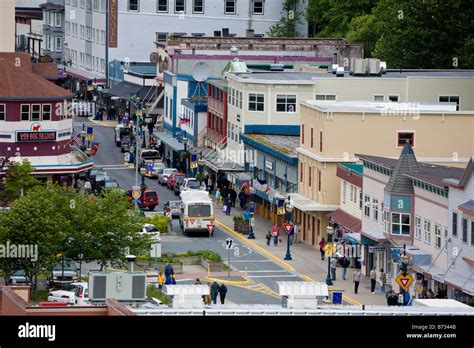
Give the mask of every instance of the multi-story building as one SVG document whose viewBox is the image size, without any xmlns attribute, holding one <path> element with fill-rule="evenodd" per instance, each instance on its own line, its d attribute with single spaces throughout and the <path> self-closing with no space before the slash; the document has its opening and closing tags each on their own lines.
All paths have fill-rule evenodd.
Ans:
<svg viewBox="0 0 474 348">
<path fill-rule="evenodd" d="M 0 36 L 0 52 L 15 52 L 15 4 L 13 0 L 0 2 L 0 33 L 3 33 Z"/>
<path fill-rule="evenodd" d="M 68 175 L 88 170 L 92 167 L 92 161 L 73 146 L 73 123 L 70 108 L 71 93 L 40 76 L 34 71 L 44 71 L 41 67 L 34 66 L 28 53 L 0 53 L 0 76 L 3 76 L 0 80 L 0 156 L 4 159 L 16 161 L 28 160 L 33 166 L 35 175 L 49 181 L 58 181 Z M 5 168 L 1 168 L 0 171 L 4 172 Z M 44 63 L 35 63 L 41 65 Z"/>
<path fill-rule="evenodd" d="M 297 150 L 299 154 L 299 194 L 297 198 L 307 201 L 296 208 L 302 213 L 301 219 L 310 231 L 316 228 L 317 239 L 306 239 L 307 243 L 316 245 L 325 234 L 325 227 L 328 223 L 326 213 L 338 209 L 340 202 L 339 185 L 336 174 L 337 163 L 357 163 L 354 153 L 359 152 L 371 153 L 396 158 L 406 141 L 410 142 L 418 152 L 418 161 L 457 166 L 465 166 L 470 155 L 474 152 L 473 113 L 469 111 L 456 111 L 456 105 L 417 105 L 415 109 L 405 109 L 402 103 L 343 102 L 307 101 L 301 103 L 301 145 Z M 433 133 L 445 136 L 433 138 Z"/>
<path fill-rule="evenodd" d="M 208 87 L 208 97 L 207 103 L 208 107 L 207 116 L 207 135 L 205 139 L 205 145 L 214 148 L 219 145 L 225 143 L 227 131 L 227 107 L 228 93 L 227 80 L 221 79 L 223 80 L 214 80 L 209 82 Z"/>
<path fill-rule="evenodd" d="M 449 185 L 449 195 L 448 236 L 451 242 L 447 244 L 448 271 L 440 280 L 447 284 L 449 298 L 450 297 L 474 306 L 474 157 L 471 157 L 468 165 L 458 180 L 445 180 L 445 183 Z"/>
<path fill-rule="evenodd" d="M 42 55 L 52 57 L 55 62 L 59 63 L 63 61 L 64 47 L 64 0 L 49 0 L 45 3 L 40 5 L 43 11 L 43 46 Z"/>
</svg>

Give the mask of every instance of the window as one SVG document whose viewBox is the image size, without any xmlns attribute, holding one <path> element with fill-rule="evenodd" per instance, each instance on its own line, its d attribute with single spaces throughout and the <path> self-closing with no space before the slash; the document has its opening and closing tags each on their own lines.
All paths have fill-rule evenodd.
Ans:
<svg viewBox="0 0 474 348">
<path fill-rule="evenodd" d="M 464 218 L 462 220 L 462 239 L 464 243 L 466 243 L 468 242 L 467 238 L 468 234 L 468 220 Z"/>
<path fill-rule="evenodd" d="M 389 95 L 388 98 L 390 102 L 397 102 L 399 101 L 399 97 L 395 95 Z"/>
<path fill-rule="evenodd" d="M 373 98 L 374 102 L 384 102 L 384 95 L 374 95 Z"/>
<path fill-rule="evenodd" d="M 359 209 L 362 210 L 363 196 L 362 189 L 359 194 Z"/>
<path fill-rule="evenodd" d="M 347 185 L 346 181 L 343 181 L 343 188 L 342 199 L 342 203 L 346 203 Z"/>
<path fill-rule="evenodd" d="M 80 0 L 80 6 L 81 8 L 85 8 L 85 0 Z"/>
<path fill-rule="evenodd" d="M 193 13 L 204 13 L 204 0 L 194 0 L 193 9 Z"/>
<path fill-rule="evenodd" d="M 99 10 L 99 0 L 93 0 L 93 11 L 98 12 Z"/>
<path fill-rule="evenodd" d="M 324 151 L 323 150 L 323 133 L 324 132 L 320 131 L 320 152 Z"/>
<path fill-rule="evenodd" d="M 367 195 L 365 195 L 364 198 L 364 215 L 369 218 L 370 218 L 370 197 Z"/>
<path fill-rule="evenodd" d="M 374 220 L 377 221 L 378 221 L 378 209 L 379 211 L 378 203 L 378 199 L 373 198 L 372 201 L 373 217 Z"/>
<path fill-rule="evenodd" d="M 264 94 L 260 94 L 250 93 L 249 95 L 249 99 L 248 110 L 251 111 L 264 111 Z"/>
<path fill-rule="evenodd" d="M 62 25 L 62 14 L 58 12 L 59 13 L 55 13 L 55 27 L 61 27 Z"/>
<path fill-rule="evenodd" d="M 82 25 L 80 27 L 80 38 L 83 39 L 85 38 L 85 27 L 86 26 Z"/>
<path fill-rule="evenodd" d="M 139 0 L 128 0 L 128 11 L 139 11 Z"/>
<path fill-rule="evenodd" d="M 304 171 L 304 168 L 303 163 L 300 163 L 300 182 L 303 182 L 304 173 L 303 169 Z"/>
<path fill-rule="evenodd" d="M 262 15 L 264 14 L 264 1 L 262 0 L 253 0 L 253 14 L 257 14 Z"/>
<path fill-rule="evenodd" d="M 427 244 L 431 244 L 431 221 L 425 219 L 424 222 L 424 242 Z"/>
<path fill-rule="evenodd" d="M 225 8 L 224 10 L 225 14 L 236 14 L 236 0 L 225 0 Z"/>
<path fill-rule="evenodd" d="M 471 221 L 471 246 L 473 246 L 474 244 L 474 221 Z"/>
<path fill-rule="evenodd" d="M 421 217 L 417 216 L 415 216 L 415 239 L 421 240 Z"/>
<path fill-rule="evenodd" d="M 389 217 L 389 212 L 387 211 L 383 211 L 383 215 L 384 229 L 384 233 L 389 233 L 389 228 L 390 224 Z"/>
<path fill-rule="evenodd" d="M 28 104 L 22 104 L 21 107 L 21 121 L 29 121 L 30 119 L 30 105 Z"/>
<path fill-rule="evenodd" d="M 313 148 L 313 143 L 314 137 L 313 136 L 314 130 L 312 126 L 311 128 L 311 148 Z"/>
<path fill-rule="evenodd" d="M 448 230 L 447 226 L 444 227 L 444 231 L 445 245 L 444 250 L 447 254 L 448 246 L 448 242 L 447 244 L 448 238 Z"/>
<path fill-rule="evenodd" d="M 167 33 L 159 32 L 157 32 L 156 35 L 156 40 L 157 42 L 166 43 L 167 41 Z"/>
<path fill-rule="evenodd" d="M 441 225 L 437 224 L 435 224 L 435 248 L 440 249 L 441 247 Z"/>
<path fill-rule="evenodd" d="M 304 144 L 304 124 L 301 124 L 301 143 Z"/>
<path fill-rule="evenodd" d="M 319 170 L 317 171 L 318 175 L 318 190 L 320 193 L 322 186 L 322 182 L 321 171 Z"/>
<path fill-rule="evenodd" d="M 336 95 L 331 95 L 317 94 L 316 96 L 316 100 L 318 100 L 335 101 L 336 99 Z"/>
<path fill-rule="evenodd" d="M 31 121 L 40 121 L 41 119 L 41 105 L 39 104 L 32 104 L 31 117 Z"/>
<path fill-rule="evenodd" d="M 101 0 L 101 12 L 105 13 L 107 8 L 107 6 L 106 1 L 108 0 Z"/>
<path fill-rule="evenodd" d="M 55 37 L 55 51 L 57 52 L 61 52 L 62 50 L 62 38 L 60 37 Z"/>
<path fill-rule="evenodd" d="M 397 147 L 404 147 L 407 140 L 410 142 L 411 147 L 414 147 L 414 132 L 397 132 Z"/>
<path fill-rule="evenodd" d="M 453 212 L 452 217 L 452 234 L 453 236 L 457 236 L 458 226 L 458 214 Z"/>
<path fill-rule="evenodd" d="M 51 105 L 49 104 L 46 104 L 42 105 L 42 119 L 43 121 L 47 121 L 51 120 Z"/>
<path fill-rule="evenodd" d="M 391 222 L 391 232 L 392 234 L 401 235 L 409 235 L 410 233 L 410 215 L 408 214 L 395 213 L 391 213 L 392 217 Z"/>
<path fill-rule="evenodd" d="M 6 119 L 6 104 L 0 104 L 0 121 L 5 121 Z"/>
<path fill-rule="evenodd" d="M 175 13 L 180 12 L 185 12 L 185 0 L 175 0 Z"/>
<path fill-rule="evenodd" d="M 157 0 L 157 12 L 168 12 L 168 0 Z"/>
<path fill-rule="evenodd" d="M 86 0 L 86 10 L 88 11 L 92 11 L 92 0 Z"/>
<path fill-rule="evenodd" d="M 276 111 L 279 112 L 288 112 L 292 113 L 296 112 L 296 95 L 277 95 L 276 98 Z"/>
<path fill-rule="evenodd" d="M 456 103 L 456 110 L 459 111 L 459 103 L 460 99 L 459 96 L 440 96 L 439 98 L 439 102 L 442 103 Z"/>
<path fill-rule="evenodd" d="M 308 166 L 308 171 L 309 183 L 309 187 L 313 186 L 312 185 L 312 167 L 310 166 Z"/>
<path fill-rule="evenodd" d="M 239 108 L 242 109 L 243 101 L 243 92 L 239 92 Z"/>
</svg>

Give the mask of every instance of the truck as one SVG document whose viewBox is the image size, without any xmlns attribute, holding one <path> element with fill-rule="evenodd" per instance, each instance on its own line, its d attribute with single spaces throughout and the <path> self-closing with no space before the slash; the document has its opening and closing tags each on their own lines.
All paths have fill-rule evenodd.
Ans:
<svg viewBox="0 0 474 348">
<path fill-rule="evenodd" d="M 184 234 L 207 232 L 208 230 L 207 225 L 214 223 L 214 215 L 213 204 L 208 192 L 204 191 L 185 191 L 180 193 L 181 203 L 181 210 L 179 218 L 179 222 Z"/>
</svg>

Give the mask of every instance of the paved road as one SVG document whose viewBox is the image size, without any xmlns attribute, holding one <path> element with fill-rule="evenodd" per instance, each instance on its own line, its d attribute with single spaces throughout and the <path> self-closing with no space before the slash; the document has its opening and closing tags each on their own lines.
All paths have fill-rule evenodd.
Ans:
<svg viewBox="0 0 474 348">
<path fill-rule="evenodd" d="M 219 253 L 227 263 L 228 252 L 225 248 L 225 240 L 230 237 L 234 240 L 234 248 L 231 253 L 231 259 L 230 263 L 234 273 L 240 271 L 243 276 L 247 271 L 247 276 L 251 281 L 251 285 L 234 286 L 229 284 L 229 300 L 234 303 L 257 304 L 278 304 L 282 302 L 277 295 L 277 288 L 276 281 L 290 281 L 303 280 L 298 276 L 293 274 L 267 256 L 250 247 L 232 236 L 222 228 L 216 226 L 213 238 L 209 238 L 207 234 L 192 236 L 184 236 L 176 218 L 173 223 L 173 234 L 162 237 L 162 251 L 176 253 L 192 250 L 211 250 Z M 127 189 L 133 185 L 135 179 L 133 170 L 124 164 L 123 154 L 120 152 L 120 148 L 115 145 L 113 128 L 104 127 L 93 123 L 95 140 L 100 142 L 100 148 L 94 159 L 94 167 L 104 167 L 110 177 L 118 181 L 121 187 Z M 176 196 L 164 186 L 159 185 L 156 180 L 145 178 L 148 188 L 157 190 L 160 203 L 156 210 L 161 212 L 164 204 L 169 200 L 177 200 Z M 77 120 L 75 124 L 75 131 L 81 131 L 83 121 Z"/>
</svg>

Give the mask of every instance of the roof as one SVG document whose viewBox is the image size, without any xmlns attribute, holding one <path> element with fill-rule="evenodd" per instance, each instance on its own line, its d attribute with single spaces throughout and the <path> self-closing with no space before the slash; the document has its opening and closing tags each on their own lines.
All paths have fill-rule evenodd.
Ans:
<svg viewBox="0 0 474 348">
<path fill-rule="evenodd" d="M 287 83 L 290 81 L 294 82 L 298 82 L 302 84 L 314 84 L 315 73 L 307 72 L 284 71 L 282 72 L 263 72 L 243 73 L 239 73 L 229 74 L 229 76 L 235 76 L 239 81 L 243 81 L 248 80 L 248 82 L 253 82 L 251 81 L 262 83 L 268 82 L 273 83 Z"/>
<path fill-rule="evenodd" d="M 0 100 L 44 100 L 51 99 L 55 100 L 72 98 L 73 94 L 38 75 L 34 72 L 30 58 L 28 53 L 5 53 L 0 53 Z M 46 72 L 51 70 L 51 66 L 45 69 L 36 67 L 36 71 L 41 72 Z"/>
<path fill-rule="evenodd" d="M 208 84 L 212 85 L 222 90 L 227 91 L 228 87 L 228 81 L 224 79 L 220 79 L 216 80 L 212 80 L 208 81 Z"/>
<path fill-rule="evenodd" d="M 64 10 L 64 4 L 59 4 L 48 2 L 41 4 L 38 6 L 43 9 L 52 10 Z"/>
<path fill-rule="evenodd" d="M 470 200 L 462 204 L 458 207 L 459 209 L 465 212 L 470 212 L 468 213 L 474 214 L 474 200 Z"/>
<path fill-rule="evenodd" d="M 362 225 L 362 221 L 359 219 L 345 212 L 341 209 L 339 209 L 334 211 L 327 214 L 328 217 L 333 219 L 335 223 L 336 223 L 341 226 L 350 231 L 353 232 L 359 233 L 361 230 Z"/>
<path fill-rule="evenodd" d="M 210 197 L 209 198 L 209 193 L 205 191 L 197 191 L 193 190 L 195 191 L 185 191 L 181 192 L 180 196 L 183 203 L 197 202 L 201 202 L 204 201 L 208 203 L 212 203 L 212 201 Z"/>
<path fill-rule="evenodd" d="M 114 96 L 119 97 L 125 99 L 127 99 L 134 95 L 137 95 L 142 88 L 144 86 L 138 85 L 130 82 L 124 81 L 122 81 L 116 85 L 105 93 L 112 96 Z"/>
<path fill-rule="evenodd" d="M 32 66 L 32 71 L 36 74 L 45 78 L 49 80 L 57 80 L 58 78 L 58 68 L 56 64 L 54 63 L 33 63 Z"/>
<path fill-rule="evenodd" d="M 139 90 L 137 94 L 138 97 L 145 102 L 155 100 L 155 98 L 159 96 L 163 90 L 165 88 L 162 86 L 142 86 Z M 159 108 L 163 108 L 164 102 L 164 98 L 162 97 L 158 103 L 157 106 Z"/>
<path fill-rule="evenodd" d="M 130 65 L 128 71 L 136 74 L 147 75 L 156 75 L 156 64 L 148 63 L 141 63 L 143 64 L 137 63 L 130 63 Z"/>
<path fill-rule="evenodd" d="M 400 156 L 396 166 L 393 171 L 388 183 L 385 187 L 385 190 L 389 192 L 406 193 L 413 193 L 414 191 L 412 180 L 408 177 L 403 174 L 408 173 L 416 173 L 420 171 L 420 168 L 417 161 L 412 148 L 408 140 L 403 148 Z"/>
<path fill-rule="evenodd" d="M 298 136 L 281 135 L 259 134 L 241 134 L 241 137 L 244 143 L 246 143 L 254 147 L 263 147 L 268 149 L 273 150 L 284 155 L 288 157 L 297 158 L 297 154 L 296 149 L 300 143 L 300 137 Z"/>
<path fill-rule="evenodd" d="M 363 168 L 364 168 L 363 164 L 351 164 L 353 163 L 347 164 L 339 163 L 338 166 L 342 167 L 355 173 L 362 176 L 363 174 Z"/>
<path fill-rule="evenodd" d="M 474 156 L 472 156 L 469 161 L 469 162 L 460 179 L 458 180 L 449 180 L 451 181 L 446 183 L 453 185 L 464 187 L 467 183 L 468 181 L 471 177 L 474 171 Z"/>
</svg>

